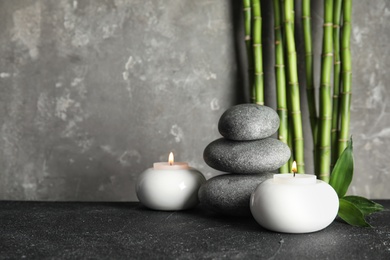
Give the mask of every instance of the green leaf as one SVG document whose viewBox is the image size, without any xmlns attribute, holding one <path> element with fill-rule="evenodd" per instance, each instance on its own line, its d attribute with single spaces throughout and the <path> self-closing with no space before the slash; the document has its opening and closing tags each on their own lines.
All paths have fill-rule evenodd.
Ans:
<svg viewBox="0 0 390 260">
<path fill-rule="evenodd" d="M 364 218 L 364 214 L 352 203 L 347 200 L 340 198 L 339 201 L 339 207 L 338 216 L 346 222 L 351 225 L 361 227 L 372 227 L 369 223 L 368 224 Z"/>
<path fill-rule="evenodd" d="M 347 196 L 343 197 L 343 199 L 348 201 L 353 204 L 362 212 L 364 216 L 366 216 L 372 213 L 377 212 L 384 210 L 384 208 L 382 205 L 367 199 L 363 197 L 357 196 Z"/>
<path fill-rule="evenodd" d="M 353 152 L 352 137 L 347 145 L 347 146 L 337 161 L 335 166 L 332 172 L 329 183 L 335 190 L 339 198 L 341 198 L 345 195 L 352 180 L 354 167 Z"/>
</svg>

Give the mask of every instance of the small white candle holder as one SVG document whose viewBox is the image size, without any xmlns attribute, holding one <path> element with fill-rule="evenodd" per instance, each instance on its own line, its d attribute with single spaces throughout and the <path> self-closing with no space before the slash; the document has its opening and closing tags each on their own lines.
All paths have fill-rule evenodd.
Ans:
<svg viewBox="0 0 390 260">
<path fill-rule="evenodd" d="M 151 209 L 157 210 L 170 211 L 186 210 L 196 206 L 199 202 L 198 197 L 198 191 L 201 185 L 207 181 L 200 171 L 194 168 L 189 167 L 188 163 L 180 162 L 173 162 L 173 153 L 170 157 L 170 162 L 164 162 L 154 163 L 153 167 L 146 170 L 138 177 L 136 185 L 136 193 L 139 200 L 142 204 Z"/>
<path fill-rule="evenodd" d="M 307 233 L 319 231 L 331 224 L 337 215 L 339 206 L 339 200 L 336 192 L 330 185 L 323 181 L 317 180 L 315 175 L 299 174 L 275 174 L 273 179 L 266 180 L 258 186 L 251 196 L 250 203 L 250 208 L 253 216 L 258 223 L 265 228 L 273 231 L 287 233 Z"/>
</svg>

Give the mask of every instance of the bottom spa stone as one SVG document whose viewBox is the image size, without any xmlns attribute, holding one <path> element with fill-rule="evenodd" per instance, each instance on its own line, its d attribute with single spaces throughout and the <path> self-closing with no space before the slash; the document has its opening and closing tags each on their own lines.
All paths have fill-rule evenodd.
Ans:
<svg viewBox="0 0 390 260">
<path fill-rule="evenodd" d="M 273 173 L 261 173 L 255 175 L 233 174 L 228 174 L 220 175 L 210 179 L 204 184 L 201 187 L 198 194 L 201 206 L 205 207 L 205 208 L 220 214 L 236 216 L 251 216 L 250 207 L 250 198 L 251 194 L 259 184 L 273 176 Z"/>
</svg>

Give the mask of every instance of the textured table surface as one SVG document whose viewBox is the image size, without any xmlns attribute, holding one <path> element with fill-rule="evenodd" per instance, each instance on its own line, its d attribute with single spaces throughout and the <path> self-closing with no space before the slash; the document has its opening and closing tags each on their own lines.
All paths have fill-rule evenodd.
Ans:
<svg viewBox="0 0 390 260">
<path fill-rule="evenodd" d="M 350 226 L 339 220 L 334 221 L 328 228 L 319 232 L 299 235 L 275 233 L 263 229 L 251 218 L 230 218 L 217 215 L 204 210 L 200 207 L 192 210 L 179 212 L 162 212 L 148 210 L 138 203 L 76 202 L 20 202 L 0 201 L 0 259 L 161 259 L 390 259 L 390 201 L 380 201 L 388 210 L 372 215 L 368 219 L 374 228 L 359 228 Z"/>
</svg>

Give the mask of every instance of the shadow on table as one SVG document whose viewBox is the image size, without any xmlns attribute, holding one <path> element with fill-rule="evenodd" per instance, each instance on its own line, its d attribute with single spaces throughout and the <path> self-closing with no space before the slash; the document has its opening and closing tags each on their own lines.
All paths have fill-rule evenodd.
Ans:
<svg viewBox="0 0 390 260">
<path fill-rule="evenodd" d="M 133 209 L 143 214 L 144 213 L 158 215 L 166 219 L 172 218 L 176 222 L 178 218 L 182 220 L 192 221 L 196 220 L 200 223 L 207 223 L 207 225 L 215 227 L 219 227 L 224 226 L 236 230 L 255 232 L 271 232 L 261 227 L 251 216 L 232 216 L 224 215 L 213 212 L 206 209 L 200 205 L 192 209 L 180 211 L 158 211 L 147 208 L 141 204 Z"/>
</svg>

